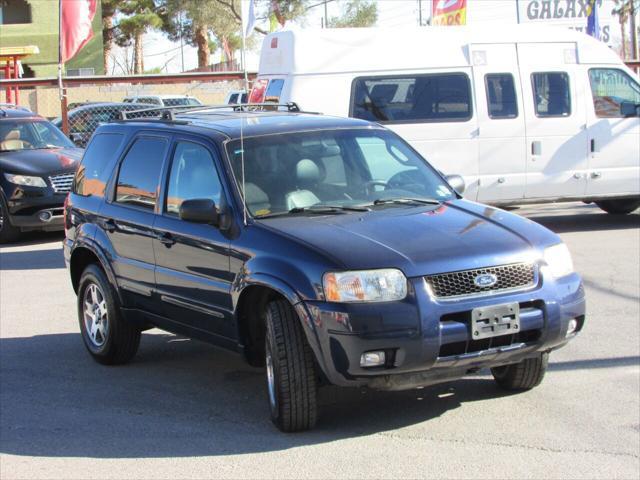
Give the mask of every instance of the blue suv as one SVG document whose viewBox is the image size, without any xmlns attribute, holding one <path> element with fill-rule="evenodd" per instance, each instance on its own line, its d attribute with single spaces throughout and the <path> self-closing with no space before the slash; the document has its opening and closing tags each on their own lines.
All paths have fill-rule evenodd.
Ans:
<svg viewBox="0 0 640 480">
<path fill-rule="evenodd" d="M 201 108 L 184 112 L 164 112 L 162 118 L 120 121 L 100 126 L 90 141 L 66 203 L 64 252 L 75 293 L 81 334 L 88 352 L 101 364 L 123 364 L 135 356 L 143 329 L 156 327 L 240 352 L 252 366 L 265 367 L 268 402 L 274 424 L 284 432 L 312 428 L 317 418 L 316 388 L 323 384 L 402 390 L 452 380 L 489 367 L 498 385 L 509 390 L 528 390 L 542 381 L 550 352 L 566 344 L 583 328 L 585 316 L 584 289 L 561 238 L 540 225 L 503 210 L 465 200 L 459 193 L 464 184 L 460 177 L 444 178 L 401 138 L 376 123 L 288 111 L 249 111 L 245 106 L 227 110 Z"/>
</svg>

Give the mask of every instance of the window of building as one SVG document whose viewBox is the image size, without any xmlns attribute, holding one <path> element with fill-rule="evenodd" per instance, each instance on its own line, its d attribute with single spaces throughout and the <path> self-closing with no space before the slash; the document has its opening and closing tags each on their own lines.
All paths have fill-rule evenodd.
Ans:
<svg viewBox="0 0 640 480">
<path fill-rule="evenodd" d="M 518 114 L 517 100 L 516 95 L 513 75 L 506 73 L 488 74 L 485 77 L 485 83 L 489 117 L 495 119 L 516 118 Z"/>
<path fill-rule="evenodd" d="M 25 0 L 0 0 L 0 24 L 4 25 L 17 24 L 27 24 L 32 23 L 31 5 Z"/>
<path fill-rule="evenodd" d="M 443 73 L 441 74 L 409 75 L 390 77 L 362 77 L 354 80 L 351 103 L 351 117 L 386 123 L 447 122 L 456 121 L 466 121 L 472 117 L 472 104 L 469 77 L 463 73 Z"/>
<path fill-rule="evenodd" d="M 631 103 L 635 105 L 640 104 L 640 85 L 626 73 L 618 69 L 595 68 L 589 70 L 589 74 L 595 112 L 597 117 L 602 118 L 618 118 L 622 117 L 621 108 L 622 103 Z"/>
<path fill-rule="evenodd" d="M 122 162 L 119 173 L 116 191 L 116 202 L 122 203 L 153 210 L 157 199 L 159 177 L 168 144 L 164 139 L 143 137 L 138 139 L 129 150 Z"/>
<path fill-rule="evenodd" d="M 92 76 L 95 74 L 95 70 L 92 66 L 91 68 L 70 68 L 66 70 L 67 77 L 68 76 Z"/>
<path fill-rule="evenodd" d="M 571 113 L 571 99 L 568 73 L 563 72 L 543 72 L 532 74 L 532 80 L 534 99 L 535 112 L 538 117 L 568 117 Z"/>
<path fill-rule="evenodd" d="M 220 200 L 222 188 L 212 155 L 205 147 L 191 142 L 178 142 L 174 154 L 169 181 L 167 197 L 167 213 L 174 215 L 179 214 L 181 204 L 186 200 L 193 199 L 212 199 L 216 205 L 220 205 Z"/>
</svg>

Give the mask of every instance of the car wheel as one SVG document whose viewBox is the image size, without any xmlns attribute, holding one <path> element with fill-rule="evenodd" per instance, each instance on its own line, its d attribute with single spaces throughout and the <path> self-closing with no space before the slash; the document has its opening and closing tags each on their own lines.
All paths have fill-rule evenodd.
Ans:
<svg viewBox="0 0 640 480">
<path fill-rule="evenodd" d="M 140 329 L 128 323 L 123 317 L 112 288 L 102 269 L 94 264 L 90 264 L 83 272 L 79 283 L 78 296 L 78 313 L 80 328 L 85 346 L 94 359 L 100 363 L 109 365 L 126 363 L 132 359 L 138 350 L 141 334 Z"/>
<path fill-rule="evenodd" d="M 597 206 L 606 212 L 610 214 L 614 214 L 621 215 L 628 214 L 640 207 L 640 199 L 634 198 L 628 199 L 621 199 L 603 200 L 595 202 Z"/>
<path fill-rule="evenodd" d="M 297 314 L 286 300 L 275 300 L 267 305 L 265 318 L 266 322 L 265 355 L 267 389 L 272 421 L 281 431 L 290 432 L 307 430 L 315 426 L 317 415 L 317 378 L 314 366 L 313 353 L 307 342 Z"/>
<path fill-rule="evenodd" d="M 10 219 L 8 211 L 3 197 L 0 194 L 0 244 L 8 243 L 15 241 L 19 238 L 20 234 L 20 229 L 12 225 Z"/>
<path fill-rule="evenodd" d="M 529 390 L 539 385 L 542 381 L 546 372 L 548 361 L 548 353 L 543 353 L 536 357 L 526 359 L 520 362 L 515 364 L 492 368 L 491 371 L 495 380 L 500 387 L 507 390 Z"/>
</svg>

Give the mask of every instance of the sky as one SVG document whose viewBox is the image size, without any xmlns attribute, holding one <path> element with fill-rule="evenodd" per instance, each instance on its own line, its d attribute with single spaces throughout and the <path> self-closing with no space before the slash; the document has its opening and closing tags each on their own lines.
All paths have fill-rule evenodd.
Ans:
<svg viewBox="0 0 640 480">
<path fill-rule="evenodd" d="M 519 5 L 521 22 L 527 21 L 527 12 L 538 12 L 542 0 L 467 0 L 467 24 L 517 23 Z M 145 68 L 149 69 L 158 67 L 169 73 L 177 73 L 182 71 L 182 60 L 180 44 L 168 40 L 161 32 L 151 32 L 144 37 Z M 378 8 L 378 19 L 377 26 L 399 29 L 418 26 L 419 10 L 419 0 L 377 0 Z M 613 0 L 602 0 L 603 4 L 599 9 L 601 26 L 608 25 L 611 37 L 610 44 L 618 44 L 620 36 L 617 20 L 610 16 L 614 4 Z M 317 0 L 318 6 L 312 8 L 300 26 L 308 28 L 321 26 L 324 9 L 321 0 Z M 184 56 L 184 70 L 190 70 L 197 67 L 196 48 L 185 45 L 183 50 Z M 260 39 L 254 50 L 247 53 L 247 66 L 250 71 L 258 69 Z M 330 0 L 327 7 L 329 17 L 339 15 L 346 0 Z M 432 0 L 422 0 L 423 21 L 427 20 L 430 15 Z M 586 19 L 582 19 L 571 22 L 551 20 L 552 23 L 582 25 L 586 26 Z M 213 64 L 221 60 L 219 52 L 211 56 Z M 248 0 L 242 0 L 244 12 L 248 12 Z M 256 0 L 261 3 L 269 0 Z M 268 30 L 268 25 L 263 26 Z"/>
</svg>

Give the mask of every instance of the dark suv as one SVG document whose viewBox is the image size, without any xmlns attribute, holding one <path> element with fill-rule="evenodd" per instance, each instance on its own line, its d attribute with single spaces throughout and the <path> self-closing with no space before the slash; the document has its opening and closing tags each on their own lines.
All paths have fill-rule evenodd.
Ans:
<svg viewBox="0 0 640 480">
<path fill-rule="evenodd" d="M 513 214 L 463 199 L 450 184 L 404 141 L 385 128 L 365 121 L 278 111 L 249 112 L 203 109 L 146 121 L 121 121 L 99 127 L 87 148 L 66 206 L 65 258 L 76 294 L 81 335 L 90 354 L 100 363 L 117 364 L 131 360 L 138 348 L 141 331 L 154 326 L 241 352 L 252 366 L 265 366 L 269 404 L 274 423 L 285 432 L 312 428 L 317 416 L 316 389 L 322 383 L 392 390 L 409 389 L 455 379 L 488 366 L 500 387 L 518 390 L 537 386 L 545 374 L 549 352 L 566 344 L 583 328 L 585 313 L 584 289 L 564 243 L 546 228 Z M 450 180 L 462 187 L 459 176 Z"/>
<path fill-rule="evenodd" d="M 78 163 L 83 153 L 64 134 L 44 118 L 25 109 L 6 107 L 0 107 L 0 244 L 16 240 L 22 231 L 35 230 L 63 230 L 63 202 L 70 189 Z"/>
</svg>

